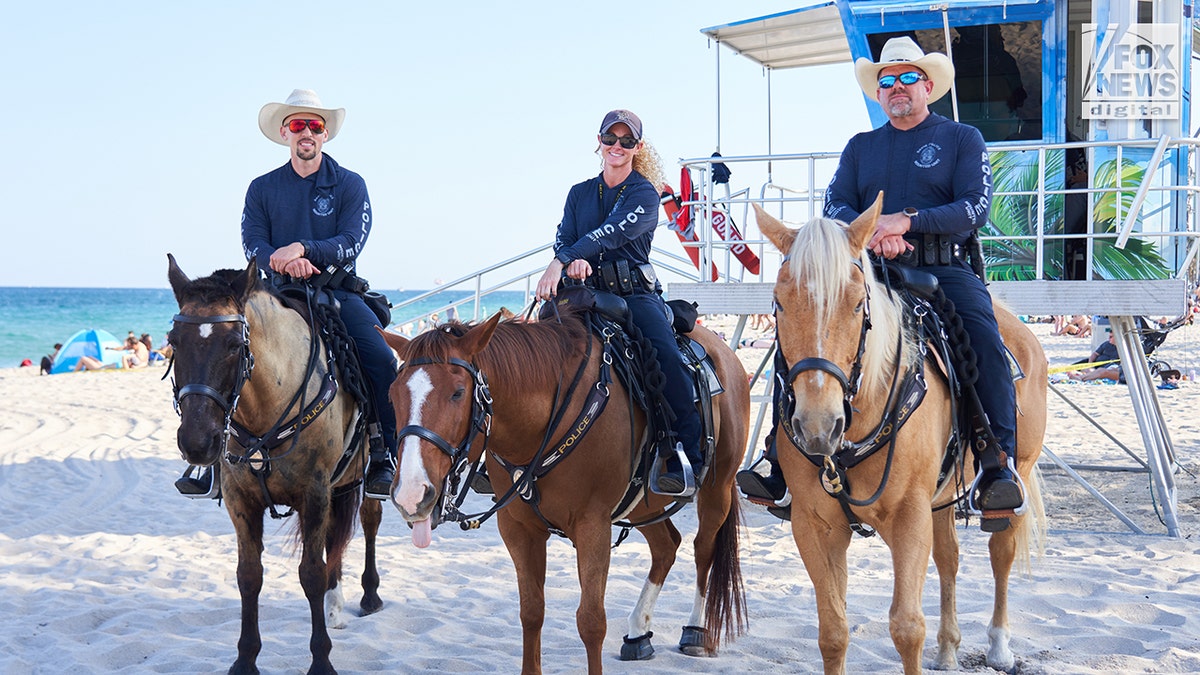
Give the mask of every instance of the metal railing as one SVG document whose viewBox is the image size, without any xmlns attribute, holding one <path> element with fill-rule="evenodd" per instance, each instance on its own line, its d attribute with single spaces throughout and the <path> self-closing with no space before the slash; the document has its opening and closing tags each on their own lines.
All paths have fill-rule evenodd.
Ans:
<svg viewBox="0 0 1200 675">
<path fill-rule="evenodd" d="M 994 184 L 993 211 L 1007 200 L 1024 199 L 1029 216 L 1023 231 L 981 237 L 982 241 L 1020 246 L 1031 252 L 1033 279 L 1053 279 L 1057 270 L 1046 264 L 1053 252 L 1071 240 L 1080 241 L 1086 253 L 1085 279 L 1096 276 L 1096 242 L 1108 242 L 1119 251 L 1132 239 L 1155 242 L 1165 264 L 1161 274 L 1196 281 L 1200 229 L 1197 225 L 1197 182 L 1200 139 L 1167 137 L 1157 140 L 1129 141 L 1099 141 L 1052 144 L 1008 143 L 990 146 L 994 164 L 1004 153 L 1016 153 L 1021 161 L 1007 163 L 1022 166 L 1033 186 L 1019 189 L 1006 184 Z M 709 157 L 682 160 L 680 165 L 694 173 L 695 195 L 684 195 L 683 208 L 692 208 L 696 242 L 680 245 L 699 249 L 700 266 L 674 251 L 674 239 L 660 232 L 651 258 L 662 277 L 705 282 L 699 271 L 712 263 L 718 268 L 718 282 L 773 282 L 782 256 L 756 231 L 749 204 L 758 203 L 788 223 L 804 223 L 823 212 L 826 187 L 837 165 L 839 153 L 810 153 Z M 468 295 L 420 316 L 474 307 L 469 318 L 479 320 L 483 300 L 497 291 L 522 290 L 528 303 L 552 245 L 547 243 L 394 305 L 397 312 L 445 291 L 469 291 Z M 1086 196 L 1087 227 L 1085 232 L 1068 233 L 1053 225 L 1063 214 L 1067 195 Z M 737 173 L 756 177 L 757 195 L 748 187 L 736 190 L 714 183 L 712 167 L 716 162 L 737 167 Z M 1067 153 L 1083 153 L 1091 170 L 1087 187 L 1066 187 L 1064 175 Z M 710 217 L 719 210 L 734 220 L 743 239 L 729 242 L 714 232 Z M 738 245 L 748 246 L 762 261 L 758 274 L 747 273 L 732 251 Z M 1112 227 L 1097 232 L 1096 204 L 1112 203 Z M 1116 167 L 1114 184 L 1097 184 L 1096 168 Z M 660 230 L 673 225 L 665 220 L 659 223 Z"/>
<path fill-rule="evenodd" d="M 990 146 L 994 166 L 1004 162 L 1012 175 L 998 177 L 993 187 L 992 224 L 996 225 L 998 208 L 1019 201 L 1028 214 L 1020 230 L 982 236 L 985 247 L 1016 248 L 1028 251 L 1028 279 L 1061 279 L 1066 261 L 1051 266 L 1052 255 L 1071 241 L 1079 242 L 1086 255 L 1083 278 L 1094 279 L 1105 275 L 1096 267 L 1096 243 L 1105 241 L 1117 250 L 1125 250 L 1132 238 L 1151 243 L 1162 262 L 1158 274 L 1195 281 L 1200 230 L 1196 223 L 1197 170 L 1200 142 L 1196 138 L 1163 138 L 1156 140 L 1097 141 L 1055 144 L 1005 143 Z M 755 201 L 781 219 L 799 225 L 822 213 L 826 187 L 837 166 L 838 153 L 802 153 L 798 154 L 707 157 L 682 160 L 681 164 L 696 174 L 696 194 L 683 205 L 695 209 L 699 242 L 689 245 L 700 249 L 702 270 L 706 261 L 714 262 L 731 278 L 736 262 L 729 249 L 741 243 L 751 246 L 762 260 L 782 258 L 760 235 L 750 219 L 749 204 Z M 756 197 L 747 188 L 736 192 L 713 183 L 715 162 L 739 167 L 736 173 L 758 175 L 762 185 Z M 705 218 L 716 210 L 741 214 L 743 242 L 728 242 L 715 235 Z M 1085 197 L 1086 228 L 1081 232 L 1067 232 L 1064 222 L 1067 196 Z M 1088 185 L 1068 187 L 1065 180 L 1067 155 L 1074 153 L 1087 157 Z M 754 281 L 771 282 L 779 264 L 764 264 Z M 1102 222 L 1097 220 L 1097 210 L 1112 214 Z M 704 281 L 699 273 L 693 273 L 693 281 Z M 725 196 L 716 194 L 723 187 Z"/>
</svg>

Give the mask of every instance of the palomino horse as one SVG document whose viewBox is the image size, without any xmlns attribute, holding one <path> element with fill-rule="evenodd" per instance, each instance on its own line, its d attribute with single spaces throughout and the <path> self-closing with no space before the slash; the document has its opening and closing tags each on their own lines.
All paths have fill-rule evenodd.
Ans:
<svg viewBox="0 0 1200 675">
<path fill-rule="evenodd" d="M 651 549 L 651 569 L 629 623 L 622 659 L 650 658 L 649 629 L 653 608 L 682 538 L 668 518 L 674 500 L 653 493 L 643 494 L 617 514 L 631 483 L 645 429 L 644 416 L 619 380 L 609 381 L 606 408 L 595 414 L 590 392 L 599 388 L 609 355 L 576 312 L 564 312 L 561 322 L 500 322 L 498 314 L 477 327 L 453 323 L 410 340 L 388 333 L 385 338 L 405 362 L 389 393 L 401 427 L 400 465 L 391 498 L 405 519 L 414 525 L 414 544 L 427 545 L 447 483 L 467 459 L 477 460 L 485 443 L 471 443 L 476 429 L 486 427 L 487 469 L 496 494 L 510 497 L 515 475 L 525 499 L 499 499 L 498 525 L 517 572 L 523 633 L 523 673 L 540 673 L 547 541 L 552 531 L 569 537 L 576 550 L 581 596 L 576 618 L 590 673 L 602 672 L 601 649 L 607 630 L 604 600 L 614 519 L 624 518 L 642 533 Z M 696 593 L 692 613 L 679 647 L 691 655 L 714 655 L 721 636 L 741 632 L 745 619 L 738 549 L 739 505 L 734 480 L 747 438 L 749 402 L 748 376 L 733 352 L 708 330 L 698 326 L 690 333 L 711 354 L 725 393 L 713 397 L 714 448 L 712 464 L 697 493 L 698 531 L 695 537 Z M 480 401 L 493 404 L 491 419 L 480 421 Z M 573 377 L 580 385 L 576 396 L 567 394 Z"/>
<path fill-rule="evenodd" d="M 786 257 L 775 286 L 779 348 L 787 364 L 825 364 L 800 371 L 789 386 L 797 402 L 789 424 L 806 439 L 806 452 L 824 460 L 843 447 L 867 440 L 885 426 L 892 391 L 904 372 L 923 373 L 928 388 L 923 400 L 895 435 L 893 443 L 844 472 L 853 504 L 847 507 L 858 520 L 874 528 L 891 549 L 894 572 L 893 599 L 889 614 L 891 636 L 907 673 L 920 673 L 925 626 L 921 600 L 931 548 L 941 583 L 941 612 L 935 668 L 956 669 L 961 634 L 957 623 L 955 587 L 959 553 L 953 504 L 974 473 L 968 456 L 963 477 L 951 470 L 941 486 L 937 482 L 951 434 L 951 403 L 945 379 L 923 354 L 901 302 L 875 279 L 865 246 L 875 231 L 883 196 L 850 226 L 821 217 L 794 231 L 756 207 L 758 228 Z M 1017 553 L 1027 562 L 1031 543 L 1040 547 L 1045 522 L 1036 465 L 1045 431 L 1047 362 L 1037 338 L 1008 311 L 996 305 L 995 312 L 1005 342 L 1027 375 L 1017 383 L 1017 470 L 1026 485 L 1026 515 L 1013 517 L 1011 527 L 991 535 L 989 546 L 995 589 L 987 665 L 1003 670 L 1013 667 L 1007 616 L 1008 577 Z M 847 511 L 821 487 L 822 470 L 789 443 L 779 442 L 779 459 L 792 496 L 792 533 L 815 590 L 819 621 L 819 643 L 826 673 L 843 673 L 849 638 L 846 616 L 847 569 L 846 554 L 852 535 Z M 854 413 L 848 421 L 847 380 L 853 385 L 854 375 L 837 377 L 834 372 L 861 373 L 861 386 L 852 401 Z"/>
<path fill-rule="evenodd" d="M 220 270 L 205 278 L 189 280 L 169 254 L 169 279 L 180 309 L 168 338 L 174 349 L 176 406 L 182 418 L 176 441 L 186 462 L 200 466 L 218 465 L 221 492 L 238 538 L 237 580 L 242 602 L 238 656 L 229 673 L 257 673 L 256 659 L 262 645 L 258 625 L 258 599 L 262 584 L 263 517 L 267 509 L 277 518 L 276 504 L 294 508 L 302 554 L 298 571 L 312 617 L 310 673 L 333 673 L 327 626 L 341 627 L 344 602 L 340 584 L 343 556 L 354 529 L 357 510 L 366 536 L 366 565 L 362 580 L 364 592 L 360 605 L 365 615 L 382 608 L 374 544 L 383 508 L 378 500 L 359 501 L 365 442 L 350 452 L 351 459 L 338 476 L 337 468 L 354 437 L 358 414 L 356 404 L 345 388 L 329 388 L 333 379 L 321 340 L 315 340 L 307 319 L 261 283 L 257 266 L 252 260 L 246 270 Z"/>
</svg>

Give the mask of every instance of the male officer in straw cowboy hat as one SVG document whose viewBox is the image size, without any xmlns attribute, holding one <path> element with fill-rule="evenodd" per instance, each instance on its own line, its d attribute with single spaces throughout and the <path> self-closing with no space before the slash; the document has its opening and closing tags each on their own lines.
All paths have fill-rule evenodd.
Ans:
<svg viewBox="0 0 1200 675">
<path fill-rule="evenodd" d="M 379 425 L 378 433 L 372 433 L 369 464 L 364 487 L 367 497 L 387 499 L 394 475 L 397 450 L 395 415 L 387 394 L 398 368 L 396 358 L 375 328 L 381 323 L 363 300 L 361 280 L 355 276 L 355 261 L 365 245 L 373 221 L 365 181 L 357 174 L 342 167 L 322 151 L 323 144 L 338 135 L 346 110 L 325 108 L 314 91 L 297 89 L 282 103 L 268 103 L 259 111 L 258 126 L 267 139 L 290 148 L 290 162 L 254 180 L 247 191 L 242 219 L 242 240 L 247 259 L 256 258 L 260 268 L 301 279 L 326 272 L 331 265 L 347 272 L 347 283 L 333 292 L 340 304 L 340 315 L 355 345 L 368 380 Z"/>
<path fill-rule="evenodd" d="M 884 194 L 883 212 L 868 247 L 875 254 L 935 275 L 962 319 L 977 359 L 979 375 L 975 388 L 996 442 L 976 455 L 982 469 L 973 489 L 975 504 L 984 512 L 986 528 L 988 514 L 1019 508 L 1024 500 L 1013 472 L 1016 454 L 1015 391 L 988 290 L 965 259 L 967 237 L 987 222 L 991 192 L 991 169 L 985 144 L 979 130 L 932 113 L 927 105 L 949 92 L 955 69 L 949 58 L 940 53 L 925 54 L 909 36 L 888 39 L 877 63 L 862 57 L 855 64 L 856 77 L 864 93 L 881 105 L 890 122 L 872 131 L 856 135 L 848 142 L 827 192 L 825 216 L 850 223 L 872 204 L 881 190 Z M 775 499 L 782 499 L 784 486 L 776 464 L 768 477 L 748 483 Z"/>
</svg>

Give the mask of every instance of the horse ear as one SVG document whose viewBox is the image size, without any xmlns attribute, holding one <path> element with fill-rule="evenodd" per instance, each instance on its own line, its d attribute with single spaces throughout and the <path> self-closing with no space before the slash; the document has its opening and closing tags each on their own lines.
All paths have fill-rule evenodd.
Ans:
<svg viewBox="0 0 1200 675">
<path fill-rule="evenodd" d="M 792 245 L 796 237 L 797 232 L 785 225 L 780 221 L 767 213 L 757 204 L 752 204 L 755 212 L 756 222 L 759 229 L 776 247 L 781 253 L 786 254 L 790 253 Z"/>
<path fill-rule="evenodd" d="M 857 254 L 862 251 L 876 231 L 877 222 L 883 208 L 883 192 L 880 191 L 874 203 L 863 213 L 858 216 L 850 225 L 848 229 L 849 242 L 853 251 Z"/>
<path fill-rule="evenodd" d="M 260 275 L 256 261 L 253 257 L 248 263 L 245 273 L 242 277 L 235 279 L 231 285 L 233 289 L 238 295 L 238 297 L 244 299 L 255 287 Z"/>
<path fill-rule="evenodd" d="M 490 340 L 498 323 L 502 317 L 501 313 L 497 312 L 484 323 L 474 327 L 465 334 L 461 339 L 460 345 L 469 357 L 474 357 L 486 347 Z"/>
<path fill-rule="evenodd" d="M 182 304 L 182 292 L 191 281 L 183 271 L 178 266 L 176 260 L 171 253 L 168 253 L 168 278 L 178 303 Z"/>
<path fill-rule="evenodd" d="M 402 335 L 388 331 L 376 326 L 376 330 L 381 334 L 387 344 L 400 355 L 411 341 Z"/>
</svg>

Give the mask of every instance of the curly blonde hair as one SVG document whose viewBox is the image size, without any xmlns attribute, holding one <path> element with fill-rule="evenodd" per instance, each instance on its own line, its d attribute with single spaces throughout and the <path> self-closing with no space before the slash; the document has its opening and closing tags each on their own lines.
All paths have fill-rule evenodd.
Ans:
<svg viewBox="0 0 1200 675">
<path fill-rule="evenodd" d="M 633 169 L 649 181 L 656 191 L 661 193 L 664 185 L 664 177 L 661 158 L 652 144 L 644 138 L 641 142 L 642 146 L 633 159 Z M 601 164 L 603 169 L 603 157 L 601 153 L 602 146 L 598 146 L 596 152 L 601 158 Z"/>
</svg>

